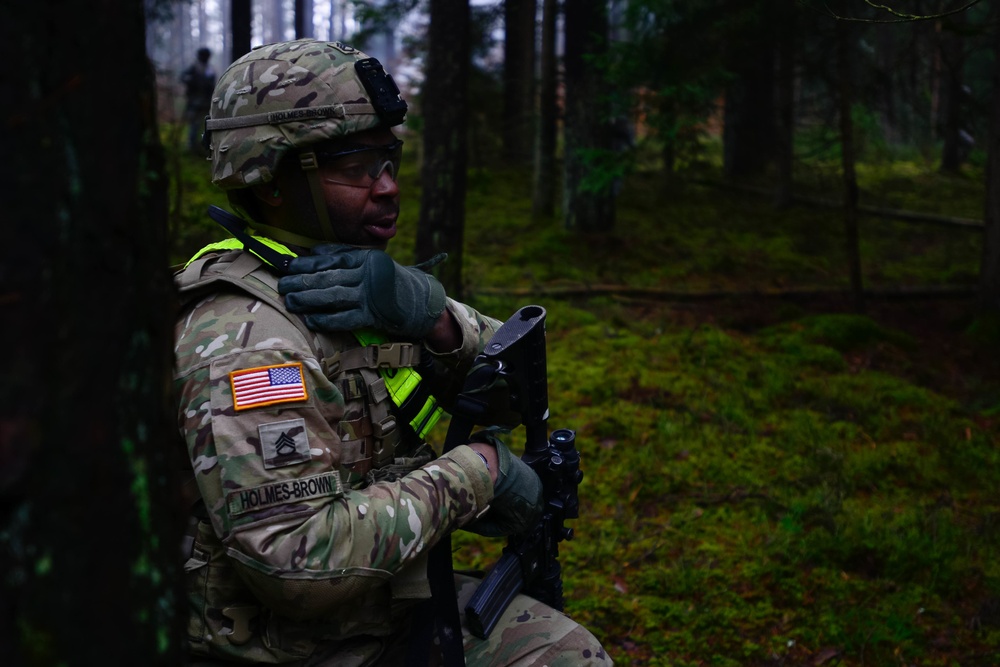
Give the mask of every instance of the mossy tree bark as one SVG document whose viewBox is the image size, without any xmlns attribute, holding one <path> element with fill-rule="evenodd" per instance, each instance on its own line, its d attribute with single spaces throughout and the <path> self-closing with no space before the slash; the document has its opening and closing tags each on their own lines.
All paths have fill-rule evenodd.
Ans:
<svg viewBox="0 0 1000 667">
<path fill-rule="evenodd" d="M 450 297 L 462 297 L 462 256 L 465 216 L 467 149 L 467 86 L 470 55 L 469 0 L 431 0 L 429 8 L 430 23 L 428 56 L 422 95 L 424 159 L 421 173 L 422 195 L 415 250 L 418 261 L 424 261 L 441 252 L 447 252 L 450 258 L 435 270 Z"/>
<path fill-rule="evenodd" d="M 614 227 L 615 213 L 612 132 L 612 122 L 608 110 L 610 105 L 602 103 L 612 98 L 601 69 L 604 55 L 607 51 L 608 20 L 606 3 L 599 0 L 576 0 L 565 5 L 565 95 L 563 213 L 566 228 L 587 232 L 608 231 Z"/>
<path fill-rule="evenodd" d="M 532 212 L 535 217 L 548 217 L 554 215 L 557 179 L 556 174 L 556 156 L 558 132 L 557 87 L 557 67 L 556 48 L 558 5 L 558 0 L 543 0 L 543 13 L 541 27 L 540 56 L 540 76 L 538 102 L 539 108 L 534 147 L 534 167 Z"/>
<path fill-rule="evenodd" d="M 0 28 L 7 62 L 17 62 L 4 75 L 6 141 L 3 164 L 5 241 L 0 252 L 0 346 L 6 352 L 0 385 L 0 663 L 4 665 L 175 665 L 180 663 L 179 628 L 175 627 L 181 527 L 174 491 L 178 435 L 169 408 L 174 297 L 167 264 L 165 175 L 157 128 L 153 69 L 145 55 L 145 26 L 142 0 L 96 3 L 84 0 L 8 4 Z"/>
</svg>

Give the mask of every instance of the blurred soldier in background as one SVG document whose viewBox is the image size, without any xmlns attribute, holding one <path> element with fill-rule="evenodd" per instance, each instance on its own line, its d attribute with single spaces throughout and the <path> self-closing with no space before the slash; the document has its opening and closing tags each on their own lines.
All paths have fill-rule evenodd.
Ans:
<svg viewBox="0 0 1000 667">
<path fill-rule="evenodd" d="M 400 193 L 397 181 L 402 143 L 391 130 L 402 123 L 408 106 L 378 61 L 344 44 L 302 40 L 260 47 L 233 63 L 216 86 L 206 132 L 211 145 L 212 179 L 250 221 L 221 217 L 235 238 L 205 247 L 176 276 L 184 306 L 176 326 L 177 413 L 191 468 L 186 492 L 193 519 L 184 547 L 191 664 L 377 665 L 442 664 L 441 633 L 433 632 L 433 605 L 456 605 L 456 598 L 429 602 L 428 550 L 459 527 L 492 536 L 515 534 L 532 525 L 540 512 L 541 490 L 538 476 L 489 431 L 473 435 L 470 441 L 439 457 L 425 441 L 426 434 L 462 385 L 471 363 L 500 323 L 447 297 L 439 282 L 420 268 L 397 265 L 384 251 L 396 232 Z M 553 609 L 521 594 L 514 599 L 488 640 L 476 639 L 462 626 L 457 655 L 471 665 L 611 665 L 594 635 Z M 472 594 L 477 579 L 455 576 L 459 609 Z"/>
<path fill-rule="evenodd" d="M 188 126 L 188 149 L 194 153 L 202 153 L 201 140 L 201 135 L 204 122 L 209 110 L 216 82 L 216 74 L 210 63 L 211 53 L 210 49 L 203 47 L 197 50 L 197 60 L 183 71 L 180 78 L 185 87 L 185 102 L 184 119 Z"/>
</svg>

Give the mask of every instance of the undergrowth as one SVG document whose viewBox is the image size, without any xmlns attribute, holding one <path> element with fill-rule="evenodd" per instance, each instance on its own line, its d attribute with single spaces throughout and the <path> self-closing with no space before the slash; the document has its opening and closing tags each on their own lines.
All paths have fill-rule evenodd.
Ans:
<svg viewBox="0 0 1000 667">
<path fill-rule="evenodd" d="M 948 341 L 928 340 L 923 326 L 904 327 L 815 301 L 746 306 L 739 294 L 787 288 L 843 289 L 848 283 L 842 232 L 836 212 L 794 208 L 776 213 L 765 199 L 720 192 L 647 172 L 629 176 L 614 227 L 590 236 L 568 232 L 554 219 L 532 220 L 526 175 L 484 170 L 470 178 L 464 274 L 470 304 L 501 319 L 531 301 L 547 308 L 550 428 L 575 428 L 585 473 L 575 539 L 561 546 L 567 612 L 597 634 L 619 665 L 923 665 L 987 665 L 1000 663 L 1000 393 L 989 363 L 954 365 L 977 344 L 964 330 L 971 320 L 929 307 L 922 314 Z M 861 249 L 867 286 L 967 286 L 976 280 L 982 239 L 975 233 L 864 218 Z M 863 189 L 885 206 L 973 217 L 982 199 L 981 174 L 947 179 L 925 164 L 903 163 L 859 168 Z M 684 291 L 732 290 L 733 299 L 692 310 L 673 303 L 613 297 L 564 299 L 505 296 L 501 289 L 553 287 L 562 285 L 614 285 Z M 213 236 L 195 208 L 225 200 L 196 182 L 207 175 L 207 163 L 182 159 L 185 198 L 174 255 L 177 262 Z M 391 250 L 399 262 L 410 263 L 420 195 L 416 169 L 406 164 L 400 177 L 404 195 L 399 234 Z M 460 532 L 455 539 L 458 567 L 487 568 L 503 545 Z M 731 316 L 734 301 L 745 314 Z"/>
</svg>

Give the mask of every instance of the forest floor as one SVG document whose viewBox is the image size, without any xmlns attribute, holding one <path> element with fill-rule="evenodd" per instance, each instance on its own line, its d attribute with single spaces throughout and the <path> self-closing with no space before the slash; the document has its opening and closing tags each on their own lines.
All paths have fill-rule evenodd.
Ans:
<svg viewBox="0 0 1000 667">
<path fill-rule="evenodd" d="M 897 542 L 915 538 L 913 528 L 889 529 L 877 539 L 866 536 L 847 548 L 848 556 L 834 557 L 839 578 L 847 587 L 865 581 L 849 605 L 876 606 L 872 612 L 854 614 L 836 601 L 817 602 L 827 595 L 838 601 L 834 583 L 826 591 L 795 598 L 789 609 L 772 615 L 781 620 L 768 627 L 748 631 L 742 622 L 708 613 L 708 624 L 697 639 L 687 639 L 688 632 L 667 630 L 678 618 L 669 613 L 652 622 L 665 636 L 645 642 L 632 619 L 604 638 L 618 665 L 735 665 L 759 667 L 871 665 L 985 667 L 1000 664 L 1000 588 L 989 564 L 921 563 L 900 578 L 890 573 L 888 552 L 909 550 Z M 975 304 L 970 296 L 900 300 L 868 299 L 864 316 L 884 329 L 903 334 L 909 341 L 902 349 L 882 341 L 841 350 L 850 374 L 886 373 L 968 408 L 962 410 L 986 438 L 985 445 L 994 453 L 1000 446 L 1000 363 L 996 335 L 970 336 Z M 987 482 L 977 484 L 966 500 L 952 502 L 963 494 L 953 480 L 925 486 L 915 468 L 891 479 L 900 489 L 912 484 L 910 500 L 895 500 L 918 508 L 917 532 L 938 529 L 925 519 L 936 511 L 927 505 L 947 505 L 957 523 L 966 525 L 972 534 L 955 539 L 954 546 L 995 561 L 998 547 L 992 526 L 1000 520 L 1000 506 L 988 495 L 997 491 L 1000 474 L 992 457 Z M 679 328 L 715 327 L 751 337 L 789 320 L 786 301 L 770 298 L 739 298 L 668 304 L 672 319 Z M 661 498 L 671 509 L 640 510 L 668 527 L 683 508 L 697 516 L 726 504 L 738 504 L 767 487 L 766 481 L 754 490 L 720 475 L 719 485 L 730 490 L 705 498 L 690 490 Z M 848 296 L 811 297 L 806 304 L 797 300 L 795 319 L 855 312 Z M 942 586 L 955 598 L 926 596 L 924 573 L 953 566 L 955 579 Z M 739 588 L 740 602 L 771 594 L 776 601 L 782 595 L 742 582 L 742 577 L 721 576 L 715 585 Z M 661 318 L 662 302 L 631 302 L 627 311 L 637 321 Z M 796 635 L 785 627 L 788 620 L 803 616 L 817 630 Z M 857 497 L 871 500 L 868 521 L 881 504 L 875 481 Z M 836 516 L 837 528 L 826 527 L 838 540 L 846 537 L 847 513 Z M 614 592 L 632 593 L 628 576 L 612 575 Z M 785 505 L 768 517 L 778 533 L 790 507 Z M 681 600 L 700 600 L 683 585 L 666 590 Z M 730 531 L 741 532 L 738 524 L 720 529 L 715 538 L 723 549 Z M 737 627 L 738 640 L 727 639 L 726 625 Z M 715 602 L 740 609 L 735 615 L 753 616 L 739 604 Z M 904 429 L 903 439 L 919 440 L 924 438 Z M 926 614 L 926 623 L 911 622 L 914 613 Z M 748 557 L 773 558 L 765 548 Z M 971 441 L 969 428 L 955 439 Z M 900 593 L 911 583 L 914 597 Z M 906 601 L 872 602 L 900 596 Z M 843 625 L 830 620 L 831 607 Z M 962 457 L 960 448 L 947 455 Z M 917 608 L 928 598 L 936 601 Z M 765 578 L 779 575 L 767 570 Z M 831 521 L 825 516 L 816 525 Z M 803 566 L 810 572 L 815 563 Z"/>
<path fill-rule="evenodd" d="M 996 354 L 995 343 L 990 338 L 978 339 L 969 335 L 968 329 L 973 323 L 972 313 L 975 309 L 974 296 L 963 297 L 925 297 L 903 301 L 888 299 L 867 300 L 865 314 L 880 325 L 903 332 L 916 342 L 922 364 L 909 370 L 908 376 L 913 382 L 935 389 L 964 403 L 974 403 L 987 394 L 997 395 L 1000 386 L 1000 354 Z M 674 312 L 691 324 L 707 323 L 743 331 L 750 332 L 779 323 L 785 318 L 780 304 L 770 300 L 751 300 L 736 302 L 732 300 L 674 306 Z M 854 312 L 853 305 L 846 295 L 812 298 L 804 309 L 813 314 Z M 883 362 L 876 358 L 861 358 L 854 362 L 868 368 L 877 367 Z"/>
<path fill-rule="evenodd" d="M 845 294 L 847 281 L 842 225 L 836 210 L 772 209 L 767 199 L 728 192 L 646 170 L 626 177 L 615 224 L 597 235 L 566 231 L 558 219 L 532 219 L 526 174 L 475 167 L 469 175 L 463 300 L 501 320 L 529 302 L 547 309 L 550 428 L 575 428 L 585 473 L 575 539 L 561 548 L 568 612 L 595 632 L 619 665 L 738 667 L 903 665 L 968 667 L 1000 664 L 1000 337 L 975 321 L 973 297 L 983 240 L 979 232 L 863 218 L 861 248 L 865 287 L 876 290 L 946 288 L 966 295 L 868 299 L 865 314 L 856 313 Z M 878 206 L 975 219 L 982 209 L 982 171 L 944 178 L 928 163 L 902 162 L 859 166 L 864 202 Z M 224 196 L 206 186 L 204 161 L 174 160 L 173 261 L 221 236 L 203 217 L 206 203 L 226 205 Z M 400 263 L 411 263 L 420 193 L 416 168 L 403 159 L 401 230 L 390 251 Z M 461 532 L 454 539 L 458 567 L 488 568 L 503 545 Z M 830 167 L 810 164 L 797 188 L 830 198 Z"/>
</svg>

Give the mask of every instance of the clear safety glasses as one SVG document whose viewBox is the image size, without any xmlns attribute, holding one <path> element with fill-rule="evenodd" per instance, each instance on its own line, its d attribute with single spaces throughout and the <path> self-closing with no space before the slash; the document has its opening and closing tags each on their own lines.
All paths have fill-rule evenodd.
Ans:
<svg viewBox="0 0 1000 667">
<path fill-rule="evenodd" d="M 372 184 L 379 178 L 383 171 L 388 171 L 391 179 L 395 181 L 397 177 L 401 160 L 403 140 L 397 140 L 389 144 L 377 146 L 361 146 L 334 152 L 316 151 L 316 158 L 322 170 L 322 179 L 327 182 L 362 188 L 371 188 Z"/>
</svg>

